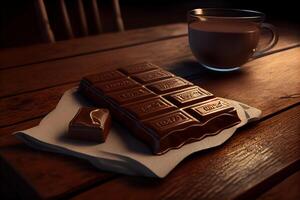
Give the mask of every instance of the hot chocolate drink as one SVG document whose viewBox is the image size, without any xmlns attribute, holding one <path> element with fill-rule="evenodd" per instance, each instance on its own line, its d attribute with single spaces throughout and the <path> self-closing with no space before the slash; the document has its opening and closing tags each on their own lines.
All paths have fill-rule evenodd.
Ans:
<svg viewBox="0 0 300 200">
<path fill-rule="evenodd" d="M 190 47 L 194 55 L 198 60 L 202 64 L 216 68 L 225 69 L 234 67 L 238 67 L 243 64 L 246 63 L 255 51 L 258 43 L 260 34 L 260 30 L 259 25 L 253 22 L 243 22 L 224 20 L 218 20 L 214 21 L 197 21 L 189 23 L 189 41 Z"/>
</svg>

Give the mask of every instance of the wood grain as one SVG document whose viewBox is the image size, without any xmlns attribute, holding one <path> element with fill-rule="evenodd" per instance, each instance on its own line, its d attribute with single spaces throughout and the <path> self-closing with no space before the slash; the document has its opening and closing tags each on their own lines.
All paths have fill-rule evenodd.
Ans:
<svg viewBox="0 0 300 200">
<path fill-rule="evenodd" d="M 187 27 L 185 23 L 180 23 L 176 24 L 173 24 L 147 28 L 132 30 L 120 33 L 112 33 L 95 36 L 91 36 L 86 38 L 75 39 L 66 41 L 61 41 L 54 44 L 47 44 L 35 45 L 27 47 L 7 49 L 0 51 L 0 69 L 26 65 L 36 63 L 43 62 L 55 59 L 61 59 L 67 57 L 75 56 L 103 51 L 107 50 L 136 45 L 143 43 L 147 43 L 159 40 L 162 40 L 170 38 L 183 36 L 187 35 Z M 290 28 L 294 26 L 281 24 L 278 27 L 278 31 L 280 35 L 279 41 L 272 51 L 276 51 L 280 49 L 284 49 L 296 45 L 300 43 L 300 31 L 296 28 Z M 266 32 L 261 38 L 261 46 L 268 42 L 269 36 Z"/>
<path fill-rule="evenodd" d="M 187 29 L 186 24 L 180 23 L 178 24 L 174 24 L 140 29 L 132 30 L 120 33 L 113 33 L 105 34 L 83 38 L 70 40 L 66 41 L 61 41 L 54 44 L 43 44 L 31 46 L 20 48 L 16 48 L 8 49 L 0 51 L 0 69 L 8 68 L 13 67 L 40 62 L 44 62 L 48 60 L 57 59 L 84 54 L 118 48 L 129 46 L 160 40 L 181 36 L 187 34 Z"/>
<path fill-rule="evenodd" d="M 23 122 L 18 123 L 18 124 L 5 127 L 1 128 L 0 129 L 0 136 L 5 136 L 13 134 L 14 132 L 24 130 L 32 127 L 38 125 L 38 124 L 42 118 L 41 117 L 39 118 L 33 119 Z"/>
<path fill-rule="evenodd" d="M 286 176 L 300 169 L 300 139 L 299 135 L 300 105 L 261 123 L 241 130 L 230 140 L 220 147 L 192 155 L 186 159 L 169 174 L 166 178 L 161 180 L 155 179 L 136 177 L 124 177 L 113 180 L 81 194 L 73 199 L 97 199 L 99 195 L 103 196 L 107 199 L 231 199 L 235 198 L 246 199 L 252 199 L 265 190 L 269 189 L 274 182 L 282 180 Z"/>
<path fill-rule="evenodd" d="M 46 198 L 69 197 L 100 184 L 104 184 L 78 197 L 81 198 L 90 197 L 93 193 L 97 198 L 103 189 L 109 197 L 115 193 L 118 198 L 169 198 L 173 199 L 177 197 L 196 198 L 242 198 L 255 197 L 299 168 L 299 116 L 299 102 L 300 84 L 298 79 L 299 75 L 299 58 L 300 48 L 294 48 L 260 58 L 246 64 L 243 70 L 233 73 L 222 75 L 205 70 L 198 65 L 192 57 L 188 48 L 186 36 L 144 44 L 100 52 L 20 67 L 16 67 L 0 70 L 0 122 L 2 126 L 0 130 L 0 150 L 1 178 L 9 185 L 8 189 L 12 190 L 13 197 Z M 146 59 L 154 62 L 189 78 L 217 95 L 242 101 L 263 110 L 264 122 L 244 128 L 223 146 L 191 156 L 182 163 L 165 180 L 158 180 L 123 177 L 114 181 L 106 182 L 116 178 L 115 174 L 99 172 L 83 161 L 65 156 L 33 150 L 16 140 L 10 133 L 31 127 L 37 124 L 42 116 L 48 112 L 54 107 L 63 91 L 76 84 L 83 75 L 89 74 L 140 61 Z M 294 106 L 294 108 L 277 115 L 282 110 Z"/>
<path fill-rule="evenodd" d="M 289 200 L 295 200 L 300 199 L 300 171 L 299 171 L 294 174 L 288 177 L 283 181 L 269 190 L 265 193 L 258 197 L 257 200 L 282 200 L 280 199 Z"/>
<path fill-rule="evenodd" d="M 300 101 L 300 78 L 299 80 L 300 70 L 299 66 L 300 60 L 300 48 L 295 48 L 290 50 L 281 52 L 247 63 L 241 71 L 234 73 L 230 73 L 226 75 L 205 71 L 199 75 L 196 75 L 199 77 L 195 83 L 198 84 L 212 92 L 216 95 L 223 97 L 240 101 L 258 108 L 262 109 L 263 113 L 272 113 L 276 109 L 281 109 L 288 105 L 296 103 Z"/>
<path fill-rule="evenodd" d="M 66 85 L 55 87 L 40 91 L 28 93 L 16 96 L 0 99 L 0 127 L 3 127 L 9 125 L 15 124 L 30 119 L 42 116 L 54 109 L 60 98 L 65 91 L 71 88 L 76 86 L 76 84 L 66 84 Z"/>
<path fill-rule="evenodd" d="M 10 176 L 1 177 L 1 182 L 6 182 L 7 184 L 14 183 L 14 180 L 18 180 L 18 188 L 14 187 L 10 188 L 9 193 L 13 193 L 14 197 L 20 196 L 24 199 L 30 199 L 38 197 L 43 199 L 63 197 L 76 191 L 82 189 L 89 187 L 97 183 L 100 183 L 111 179 L 117 175 L 106 172 L 99 171 L 93 167 L 86 161 L 58 154 L 39 151 L 31 148 L 25 145 L 12 136 L 7 136 L 5 137 L 1 137 L 0 152 L 0 156 L 2 159 L 2 168 L 6 169 L 9 172 Z M 24 128 L 37 122 L 35 122 L 27 122 L 22 125 Z"/>
<path fill-rule="evenodd" d="M 182 37 L 160 41 L 124 48 L 114 50 L 79 56 L 37 64 L 22 67 L 3 70 L 0 71 L 0 86 L 3 90 L 0 90 L 0 97 L 14 95 L 22 93 L 72 82 L 78 81 L 82 76 L 130 64 L 145 61 L 152 61 L 159 64 L 173 63 L 187 57 L 192 57 L 188 44 L 187 37 Z"/>
<path fill-rule="evenodd" d="M 0 128 L 0 136 L 2 136 L 0 140 L 0 167 L 1 171 L 0 176 L 0 195 L 8 199 L 32 199 L 41 198 L 45 199 L 49 198 L 64 197 L 83 189 L 91 187 L 95 184 L 99 184 L 115 177 L 117 175 L 97 170 L 85 161 L 61 155 L 34 150 L 20 142 L 15 137 L 11 135 L 14 132 L 26 129 L 35 126 L 40 122 L 41 118 L 36 119 L 20 123 L 16 125 Z"/>
<path fill-rule="evenodd" d="M 245 70 L 234 74 L 221 76 L 217 74 L 209 72 L 205 70 L 200 71 L 201 75 L 192 76 L 195 83 L 200 83 L 204 85 L 217 95 L 229 97 L 238 100 L 243 99 L 248 104 L 256 106 L 263 110 L 263 116 L 271 116 L 272 114 L 299 102 L 299 98 L 293 98 L 291 94 L 298 90 L 297 83 L 298 83 L 297 74 L 299 69 L 293 67 L 297 62 L 293 64 L 292 59 L 281 72 L 277 66 L 282 66 L 281 62 L 268 65 L 272 60 L 276 61 L 278 57 L 287 56 L 293 50 L 289 50 L 266 57 L 255 60 L 253 66 L 246 66 Z M 67 184 L 62 189 L 62 186 L 58 189 L 53 188 L 54 193 L 48 195 L 57 195 L 60 193 L 69 194 L 68 191 L 81 187 L 79 184 L 88 185 L 92 184 L 98 179 L 92 175 L 83 182 L 68 182 L 69 174 L 60 173 L 60 168 L 53 168 L 53 166 L 58 166 L 62 165 L 63 160 L 52 159 L 48 160 L 48 154 L 43 155 L 41 151 L 36 155 L 35 151 L 30 149 L 19 143 L 14 138 L 10 138 L 11 142 L 10 148 L 3 152 L 0 149 L 0 155 L 4 157 L 16 170 L 15 176 L 22 176 L 30 183 L 36 192 L 41 196 L 49 197 L 45 192 L 48 185 L 35 178 L 35 172 L 41 170 L 43 171 L 50 170 L 60 174 L 59 181 L 52 177 L 48 184 L 55 184 L 56 180 Z M 38 103 L 41 104 L 38 110 L 32 109 L 32 105 L 28 103 L 28 108 L 20 112 L 20 120 L 24 117 L 28 116 L 28 118 L 36 115 L 38 116 L 44 112 L 48 112 L 47 109 L 51 109 L 59 98 L 60 93 L 65 89 L 63 85 L 61 88 L 57 89 L 44 90 L 27 94 L 23 97 L 29 102 L 37 100 L 46 100 Z M 33 126 L 37 123 L 37 119 L 32 122 L 30 121 L 0 129 L 0 133 L 4 135 Z M 26 164 L 26 158 L 35 159 L 36 165 L 29 168 Z M 275 88 L 277 92 L 273 93 L 275 85 L 277 87 L 278 82 L 285 81 L 286 87 Z M 261 81 L 266 78 L 265 74 L 271 70 L 273 75 L 267 78 L 267 81 Z M 63 169 L 68 171 L 71 166 L 73 161 L 69 161 L 71 162 Z M 21 154 L 24 159 L 24 163 L 18 163 Z M 228 93 L 229 88 L 233 87 L 237 91 Z M 11 112 L 18 116 L 16 106 Z M 290 95 L 292 98 L 280 98 L 283 95 Z M 249 98 L 249 92 L 255 96 L 255 98 Z M 260 103 L 257 98 L 263 99 L 264 103 Z M 0 142 L 5 148 L 8 144 Z M 15 146 L 22 146 L 21 149 L 15 148 Z M 246 86 L 248 92 L 243 92 Z M 273 67 L 279 71 L 272 71 Z M 43 162 L 48 166 L 43 166 Z M 65 156 L 64 160 L 69 159 Z M 250 83 L 248 86 L 244 83 Z M 269 105 L 278 105 L 273 107 Z M 177 63 L 178 67 L 181 64 Z M 53 99 L 48 101 L 47 99 Z M 76 173 L 80 173 L 78 170 Z M 219 86 L 224 84 L 224 86 Z M 57 91 L 57 96 L 55 95 Z"/>
<path fill-rule="evenodd" d="M 219 96 L 237 100 L 262 109 L 265 116 L 279 109 L 282 109 L 299 101 L 300 87 L 300 82 L 298 76 L 300 73 L 300 68 L 296 66 L 300 63 L 300 58 L 295 55 L 300 53 L 300 48 L 288 50 L 255 60 L 247 64 L 244 69 L 239 72 L 227 74 L 223 74 L 213 73 L 202 69 L 193 59 L 185 58 L 181 58 L 180 61 L 173 61 L 166 66 L 170 69 L 176 72 L 181 76 L 187 71 L 189 72 L 189 79 L 195 83 Z M 23 121 L 29 120 L 44 115 L 53 109 L 60 98 L 64 91 L 76 85 L 77 83 L 72 84 L 68 84 L 47 89 L 5 98 L 0 99 L 0 127 L 14 124 Z M 282 82 L 286 83 L 282 87 Z M 227 91 L 230 87 L 230 92 Z"/>
<path fill-rule="evenodd" d="M 176 38 L 142 45 L 119 49 L 81 56 L 72 57 L 61 60 L 56 60 L 38 64 L 16 68 L 8 69 L 0 71 L 0 96 L 14 95 L 43 88 L 50 87 L 80 80 L 81 77 L 85 75 L 99 72 L 137 62 L 148 60 L 164 61 L 177 59 L 190 54 L 187 44 L 186 38 Z"/>
</svg>

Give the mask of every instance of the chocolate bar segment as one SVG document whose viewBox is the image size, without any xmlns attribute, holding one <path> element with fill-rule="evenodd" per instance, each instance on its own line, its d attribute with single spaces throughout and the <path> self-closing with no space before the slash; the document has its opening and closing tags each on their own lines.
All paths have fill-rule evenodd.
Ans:
<svg viewBox="0 0 300 200">
<path fill-rule="evenodd" d="M 120 105 L 137 101 L 152 97 L 155 97 L 156 95 L 148 89 L 144 87 L 140 86 L 137 86 L 139 87 L 127 89 L 115 92 L 109 93 L 106 95 L 109 97 Z"/>
<path fill-rule="evenodd" d="M 74 118 L 73 118 L 69 124 L 69 131 L 68 136 L 75 139 L 84 140 L 88 141 L 101 142 L 100 143 L 105 141 L 110 129 L 111 121 L 111 119 L 110 114 L 108 109 L 102 109 L 87 107 L 83 107 L 78 110 L 78 111 Z"/>
<path fill-rule="evenodd" d="M 166 79 L 161 81 L 155 82 L 152 84 L 146 86 L 153 91 L 158 94 L 163 94 L 168 92 L 175 91 L 180 89 L 185 88 L 193 84 L 185 80 L 178 77 L 173 77 L 175 78 Z"/>
<path fill-rule="evenodd" d="M 208 121 L 204 125 L 186 112 L 180 110 L 150 119 L 143 121 L 146 131 L 143 132 L 151 135 L 155 138 L 152 142 L 152 146 L 158 149 L 163 149 L 162 153 L 166 152 L 171 149 L 179 148 L 185 144 L 203 139 L 204 137 L 217 134 L 223 130 L 232 126 L 240 122 L 236 115 L 234 112 L 230 113 L 221 114 L 222 117 L 213 118 Z"/>
<path fill-rule="evenodd" d="M 140 120 L 151 117 L 154 117 L 158 115 L 163 114 L 176 109 L 176 106 L 175 106 L 169 102 L 164 99 L 160 97 L 155 97 L 157 98 L 146 99 L 148 100 L 132 103 L 127 105 L 121 106 L 123 107 L 130 112 L 128 113 L 132 115 L 136 118 Z"/>
<path fill-rule="evenodd" d="M 139 86 L 140 85 L 133 80 L 129 78 L 121 78 L 123 79 L 113 80 L 113 81 L 97 83 L 95 84 L 95 88 L 99 90 L 104 93 L 108 92 L 119 91 L 123 89 L 126 89 Z"/>
<path fill-rule="evenodd" d="M 160 69 L 156 70 L 154 70 L 146 72 L 133 75 L 132 74 L 132 78 L 142 83 L 149 83 L 160 80 L 167 78 L 169 78 L 175 76 L 171 73 L 167 71 Z"/>
<path fill-rule="evenodd" d="M 155 136 L 155 137 L 159 138 L 166 137 L 166 135 L 173 131 L 177 130 L 181 128 L 185 128 L 187 123 L 197 123 L 197 120 L 192 117 L 183 111 L 177 110 L 177 111 L 172 113 L 168 113 L 153 119 L 144 122 L 148 127 L 154 130 Z"/>
<path fill-rule="evenodd" d="M 186 109 L 193 115 L 193 116 L 202 121 L 205 121 L 212 118 L 212 117 L 216 116 L 220 113 L 224 113 L 226 112 L 234 109 L 230 104 L 219 98 L 214 98 L 214 99 L 204 102 L 198 105 L 194 105 Z"/>
<path fill-rule="evenodd" d="M 90 75 L 85 78 L 85 80 L 86 80 L 91 84 L 97 83 L 98 82 L 102 82 L 106 81 L 119 79 L 122 78 L 126 78 L 126 75 L 125 75 L 119 71 L 115 70 L 114 71 L 110 71 L 97 74 Z"/>
<path fill-rule="evenodd" d="M 182 145 L 199 140 L 205 137 L 217 134 L 225 129 L 240 123 L 240 120 L 234 107 L 233 107 L 223 99 L 214 97 L 211 93 L 197 86 L 182 78 L 176 76 L 150 63 L 143 63 L 128 67 L 118 69 L 120 73 L 124 75 L 123 77 L 101 82 L 93 82 L 89 77 L 85 77 L 81 82 L 79 90 L 85 96 L 89 98 L 98 105 L 104 105 L 109 108 L 114 118 L 124 125 L 139 139 L 150 147 L 154 154 L 160 155 L 172 149 L 180 148 Z"/>
<path fill-rule="evenodd" d="M 208 99 L 213 97 L 213 95 L 207 91 L 197 86 L 193 87 L 191 87 L 183 91 L 173 93 L 165 96 L 167 99 L 176 105 L 181 107 L 191 105 L 195 103 L 201 102 Z"/>
</svg>

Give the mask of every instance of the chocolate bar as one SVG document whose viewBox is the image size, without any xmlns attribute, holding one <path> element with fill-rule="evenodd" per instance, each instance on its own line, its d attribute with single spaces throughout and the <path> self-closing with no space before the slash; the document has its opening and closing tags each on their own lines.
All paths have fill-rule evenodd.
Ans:
<svg viewBox="0 0 300 200">
<path fill-rule="evenodd" d="M 111 123 L 111 119 L 110 114 L 108 109 L 102 109 L 86 107 L 83 107 L 79 109 L 77 113 L 74 117 L 69 124 L 69 131 L 68 136 L 71 138 L 90 141 L 100 142 L 105 142 L 107 136 L 109 132 Z"/>
<path fill-rule="evenodd" d="M 139 139 L 149 146 L 154 154 L 161 154 L 165 153 L 171 149 L 179 148 L 185 144 L 200 140 L 207 136 L 214 135 L 241 122 L 234 107 L 224 100 L 197 86 L 188 81 L 160 68 L 152 63 L 141 63 L 135 65 L 84 77 L 80 84 L 79 90 L 83 95 L 91 100 L 99 106 L 107 107 L 112 113 L 113 117 L 124 125 Z"/>
</svg>

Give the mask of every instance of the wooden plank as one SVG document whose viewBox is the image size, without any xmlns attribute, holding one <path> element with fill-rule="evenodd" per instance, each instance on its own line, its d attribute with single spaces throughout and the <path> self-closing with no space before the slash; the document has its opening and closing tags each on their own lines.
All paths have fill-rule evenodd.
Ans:
<svg viewBox="0 0 300 200">
<path fill-rule="evenodd" d="M 13 95 L 47 87 L 51 87 L 65 83 L 77 81 L 83 76 L 89 74 L 113 68 L 147 60 L 157 62 L 155 63 L 162 64 L 169 63 L 175 60 L 179 61 L 184 57 L 191 56 L 186 37 L 177 38 L 161 41 L 125 48 L 117 49 L 112 51 L 108 51 L 92 54 L 68 58 L 62 60 L 58 60 L 22 67 L 4 70 L 1 70 L 0 75 L 0 86 L 2 89 L 0 92 L 0 96 L 6 96 Z"/>
<path fill-rule="evenodd" d="M 282 200 L 280 199 L 289 200 L 295 200 L 300 199 L 300 190 L 299 192 L 300 184 L 300 171 L 299 171 L 294 174 L 290 176 L 280 183 L 269 190 L 265 193 L 258 197 L 257 200 Z"/>
<path fill-rule="evenodd" d="M 283 108 L 288 105 L 296 103 L 300 101 L 300 78 L 299 80 L 300 71 L 299 67 L 300 59 L 300 48 L 295 48 L 290 50 L 270 55 L 253 61 L 246 64 L 244 69 L 235 73 L 222 74 L 205 71 L 199 75 L 197 81 L 195 82 L 208 90 L 219 96 L 240 101 L 261 109 L 265 113 L 270 113 L 274 112 L 274 108 L 279 109 Z"/>
<path fill-rule="evenodd" d="M 2 160 L 1 167 L 5 176 L 0 177 L 2 182 L 12 186 L 7 193 L 14 196 L 10 199 L 16 199 L 16 197 L 22 197 L 22 199 L 26 199 L 39 198 L 44 199 L 65 197 L 73 193 L 78 190 L 81 190 L 111 179 L 117 175 L 108 172 L 100 171 L 91 166 L 88 162 L 67 156 L 34 150 L 25 145 L 12 136 L 7 136 L 5 137 L 1 137 L 0 152 L 0 156 Z M 39 121 L 27 122 L 20 125 L 24 128 L 32 125 L 38 122 Z M 7 127 L 5 131 L 10 131 Z M 7 172 L 11 175 L 6 176 Z"/>
<path fill-rule="evenodd" d="M 0 96 L 13 95 L 30 91 L 62 84 L 80 80 L 81 77 L 85 75 L 102 71 L 138 62 L 145 61 L 146 59 L 150 60 L 162 61 L 173 60 L 179 57 L 182 58 L 183 56 L 190 55 L 190 52 L 188 48 L 186 38 L 178 38 L 149 43 L 142 45 L 119 49 L 81 56 L 79 56 L 37 64 L 3 70 L 0 71 Z"/>
<path fill-rule="evenodd" d="M 93 53 L 110 49 L 114 49 L 120 47 L 130 46 L 144 43 L 176 37 L 187 35 L 187 29 L 186 24 L 182 23 L 177 24 L 173 24 L 154 27 L 132 30 L 120 33 L 113 33 L 105 34 L 83 38 L 57 42 L 56 44 L 46 44 L 30 46 L 28 47 L 7 49 L 0 51 L 0 69 L 2 69 L 36 63 L 50 60 L 79 55 Z M 290 25 L 280 25 L 279 32 L 280 36 L 279 41 L 272 51 L 287 48 L 300 43 L 300 31 L 294 28 Z M 268 34 L 262 36 L 262 44 L 268 40 Z"/>
<path fill-rule="evenodd" d="M 211 199 L 253 199 L 260 193 L 268 189 L 277 181 L 281 180 L 300 168 L 300 141 L 299 132 L 300 106 L 294 108 L 258 124 L 241 130 L 230 140 L 220 147 L 192 155 L 186 159 L 170 174 L 163 180 L 126 176 L 116 179 L 94 188 L 75 197 L 74 199 L 97 199 L 99 195 L 103 196 L 107 199 Z"/>
<path fill-rule="evenodd" d="M 67 156 L 51 153 L 39 151 L 30 148 L 19 141 L 15 137 L 11 135 L 13 132 L 26 129 L 37 125 L 41 119 L 40 118 L 21 123 L 17 125 L 0 128 L 0 135 L 4 135 L 0 140 L 0 161 L 1 167 L 0 180 L 5 186 L 9 185 L 10 187 L 5 188 L 6 195 L 12 199 L 20 198 L 25 199 L 41 198 L 45 199 L 51 197 L 51 198 L 64 197 L 73 193 L 78 190 L 91 187 L 95 184 L 101 183 L 116 177 L 116 174 L 114 174 L 97 170 L 85 161 Z"/>
<path fill-rule="evenodd" d="M 33 119 L 23 122 L 21 122 L 15 125 L 5 127 L 1 128 L 0 129 L 0 135 L 5 136 L 10 135 L 14 132 L 27 129 L 32 127 L 38 125 L 38 124 L 42 118 L 40 116 L 39 118 Z"/>
<path fill-rule="evenodd" d="M 84 54 L 87 54 L 92 52 L 105 51 L 105 50 L 129 46 L 160 40 L 181 36 L 187 34 L 187 26 L 183 23 L 179 23 L 177 24 L 173 24 L 153 27 L 133 30 L 128 31 L 120 33 L 111 33 L 88 37 L 84 38 L 76 39 L 65 41 L 61 41 L 54 44 L 43 44 L 20 48 L 7 49 L 0 51 L 0 69 L 2 69 L 39 62 L 43 62 L 48 60 L 57 59 Z"/>
<path fill-rule="evenodd" d="M 293 55 L 300 54 L 300 48 L 288 50 L 255 60 L 247 64 L 241 72 L 226 74 L 219 74 L 200 69 L 198 64 L 188 58 L 181 58 L 178 62 L 173 60 L 168 66 L 172 66 L 185 69 L 192 67 L 190 71 L 195 70 L 196 75 L 188 77 L 193 82 L 205 88 L 219 96 L 238 100 L 259 108 L 263 110 L 265 115 L 269 114 L 278 109 L 282 109 L 299 101 L 300 85 L 298 74 L 300 74 L 300 68 L 298 66 L 300 58 Z M 60 98 L 64 91 L 78 84 L 74 83 L 19 95 L 0 99 L 0 127 L 10 125 L 44 115 L 53 109 Z M 231 88 L 229 93 L 227 88 Z M 267 77 L 266 74 L 272 74 Z M 281 85 L 284 81 L 284 86 Z"/>
<path fill-rule="evenodd" d="M 49 112 L 54 109 L 64 91 L 75 86 L 75 84 L 68 84 L 61 86 L 52 88 L 45 90 L 34 92 L 2 99 L 0 99 L 0 127 L 14 124 L 34 118 L 41 117 Z"/>
</svg>

